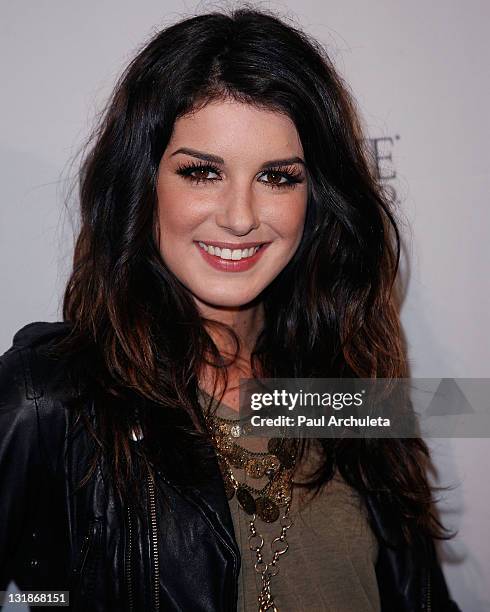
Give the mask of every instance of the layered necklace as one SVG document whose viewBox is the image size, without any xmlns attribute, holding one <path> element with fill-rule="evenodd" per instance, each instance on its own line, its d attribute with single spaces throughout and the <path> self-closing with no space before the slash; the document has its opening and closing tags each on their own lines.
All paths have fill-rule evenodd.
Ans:
<svg viewBox="0 0 490 612">
<path fill-rule="evenodd" d="M 262 587 L 258 597 L 258 612 L 277 611 L 271 591 L 270 583 L 273 576 L 277 575 L 279 557 L 287 552 L 289 546 L 286 537 L 287 530 L 294 524 L 289 514 L 292 500 L 292 475 L 294 471 L 298 446 L 298 440 L 291 438 L 269 438 L 266 452 L 250 451 L 235 442 L 240 435 L 247 432 L 247 424 L 241 425 L 238 420 L 225 418 L 214 415 L 205 414 L 206 421 L 213 440 L 228 500 L 235 496 L 240 506 L 251 518 L 249 524 L 249 548 L 256 553 L 255 571 L 261 576 Z M 265 540 L 256 529 L 255 523 L 257 516 L 266 523 L 273 523 L 280 518 L 281 532 L 271 543 L 272 558 L 268 563 L 264 561 L 262 550 Z M 261 489 L 254 487 L 245 482 L 239 482 L 233 472 L 233 468 L 243 469 L 251 478 L 258 479 L 265 476 L 269 479 Z"/>
</svg>

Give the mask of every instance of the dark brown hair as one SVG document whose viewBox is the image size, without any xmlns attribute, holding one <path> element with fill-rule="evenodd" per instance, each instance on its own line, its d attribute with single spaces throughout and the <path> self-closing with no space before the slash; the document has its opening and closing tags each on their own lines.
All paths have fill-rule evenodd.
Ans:
<svg viewBox="0 0 490 612">
<path fill-rule="evenodd" d="M 59 348 L 83 356 L 89 393 L 101 393 L 95 436 L 99 450 L 109 458 L 115 485 L 123 500 L 137 479 L 130 431 L 138 422 L 145 437 L 139 451 L 147 469 L 172 461 L 181 466 L 191 465 L 192 450 L 207 433 L 198 398 L 199 374 L 204 363 L 214 363 L 226 388 L 226 364 L 209 335 L 210 322 L 202 317 L 191 295 L 167 268 L 156 245 L 156 175 L 176 119 L 210 101 L 229 97 L 238 101 L 287 114 L 295 124 L 303 146 L 309 179 L 307 214 L 302 241 L 292 260 L 261 295 L 266 319 L 252 355 L 253 376 L 319 378 L 403 378 L 409 376 L 399 319 L 397 280 L 401 244 L 392 205 L 376 180 L 351 94 L 321 45 L 296 27 L 265 12 L 244 7 L 226 13 L 215 12 L 186 19 L 159 32 L 136 56 L 119 80 L 92 139 L 80 173 L 81 226 L 74 254 L 73 270 L 64 295 L 64 319 L 72 323 L 72 331 Z M 420 530 L 439 538 L 444 533 L 432 510 L 432 492 L 427 479 L 429 452 L 421 438 L 320 440 L 325 462 L 309 486 L 316 491 L 337 471 L 359 492 L 376 494 L 398 518 L 406 538 Z M 180 417 L 190 414 L 196 428 Z M 238 349 L 240 341 L 229 328 Z"/>
</svg>

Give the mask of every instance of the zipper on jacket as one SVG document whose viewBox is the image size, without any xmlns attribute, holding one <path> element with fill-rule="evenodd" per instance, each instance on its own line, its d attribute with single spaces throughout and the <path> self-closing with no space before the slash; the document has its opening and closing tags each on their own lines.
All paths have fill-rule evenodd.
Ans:
<svg viewBox="0 0 490 612">
<path fill-rule="evenodd" d="M 128 536 L 128 540 L 126 550 L 126 582 L 128 598 L 128 604 L 129 612 L 133 612 L 133 601 L 132 578 L 131 568 L 132 558 L 132 520 L 130 507 L 128 505 L 127 510 Z"/>
<path fill-rule="evenodd" d="M 423 612 L 431 612 L 432 608 L 431 595 L 431 570 L 429 566 L 424 573 L 423 587 L 421 597 L 421 604 Z"/>
<path fill-rule="evenodd" d="M 96 535 L 97 531 L 98 524 L 96 520 L 92 520 L 89 525 L 87 532 L 84 538 L 80 557 L 80 561 L 76 571 L 77 575 L 82 575 L 85 567 L 88 556 L 89 551 Z"/>
<path fill-rule="evenodd" d="M 78 578 L 76 587 L 74 591 L 75 595 L 73 599 L 75 605 L 74 609 L 79 609 L 79 599 L 83 581 L 85 580 L 85 584 L 86 598 L 93 585 L 94 574 L 95 568 L 93 564 L 93 559 L 89 560 L 89 555 L 95 555 L 94 546 L 97 542 L 96 539 L 100 532 L 100 523 L 98 519 L 93 519 L 90 523 L 83 541 L 78 565 L 73 571 Z"/>
<path fill-rule="evenodd" d="M 150 513 L 151 541 L 153 568 L 153 585 L 154 607 L 155 612 L 159 612 L 159 597 L 160 593 L 159 576 L 159 566 L 158 543 L 157 521 L 155 497 L 155 489 L 153 480 L 151 475 L 147 475 L 149 499 Z"/>
<path fill-rule="evenodd" d="M 426 601 L 426 608 L 427 612 L 431 612 L 432 607 L 431 604 L 431 573 L 429 568 L 428 573 L 427 580 Z"/>
</svg>

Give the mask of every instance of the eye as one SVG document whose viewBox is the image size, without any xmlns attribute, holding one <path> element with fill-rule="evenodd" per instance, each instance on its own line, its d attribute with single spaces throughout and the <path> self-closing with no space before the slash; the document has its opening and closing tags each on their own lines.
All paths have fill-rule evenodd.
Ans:
<svg viewBox="0 0 490 612">
<path fill-rule="evenodd" d="M 275 171 L 270 170 L 263 174 L 263 176 L 266 176 L 270 179 L 265 183 L 273 187 L 281 187 L 284 185 L 289 184 L 289 181 L 286 176 L 282 173 Z M 263 182 L 265 181 L 260 181 Z"/>
<path fill-rule="evenodd" d="M 211 164 L 203 163 L 189 162 L 189 163 L 180 165 L 177 169 L 177 173 L 186 179 L 196 183 L 205 182 L 213 182 L 222 179 L 218 178 L 212 178 L 208 176 L 211 173 L 217 174 L 219 178 L 220 174 L 219 168 Z"/>
<path fill-rule="evenodd" d="M 260 181 L 272 188 L 294 188 L 298 183 L 302 183 L 304 180 L 303 174 L 294 166 L 287 166 L 289 167 L 273 168 L 267 168 L 262 175 L 270 178 L 266 181 Z"/>
<path fill-rule="evenodd" d="M 193 169 L 192 174 L 190 174 L 191 178 L 195 178 L 198 180 L 208 180 L 210 179 L 209 174 L 214 172 L 215 174 L 217 173 L 212 170 L 207 168 L 198 168 L 194 170 Z"/>
</svg>

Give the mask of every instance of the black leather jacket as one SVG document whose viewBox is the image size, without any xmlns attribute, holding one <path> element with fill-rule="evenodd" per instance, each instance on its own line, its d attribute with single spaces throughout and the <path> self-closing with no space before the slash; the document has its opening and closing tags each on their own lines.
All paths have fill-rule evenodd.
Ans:
<svg viewBox="0 0 490 612">
<path fill-rule="evenodd" d="M 70 610 L 99 611 L 233 612 L 236 608 L 240 556 L 229 508 L 214 451 L 210 447 L 207 459 L 214 466 L 213 476 L 199 488 L 179 484 L 166 474 L 159 472 L 155 481 L 142 481 L 148 510 L 141 517 L 119 506 L 105 476 L 104 465 L 100 463 L 94 476 L 85 487 L 75 491 L 75 486 L 86 473 L 86 462 L 92 450 L 89 436 L 82 424 L 72 429 L 72 414 L 62 398 L 68 384 L 63 366 L 43 356 L 40 350 L 69 328 L 67 323 L 31 323 L 17 332 L 12 345 L 0 361 L 0 591 L 13 579 L 21 590 L 70 590 Z M 423 541 L 417 549 L 397 545 L 398 530 L 373 499 L 366 499 L 375 533 L 393 543 L 393 548 L 381 543 L 376 569 L 383 612 L 445 612 L 460 610 L 451 600 L 431 542 Z M 165 499 L 168 503 L 165 521 L 161 520 L 160 506 Z M 93 403 L 87 402 L 86 411 L 93 418 Z"/>
</svg>

